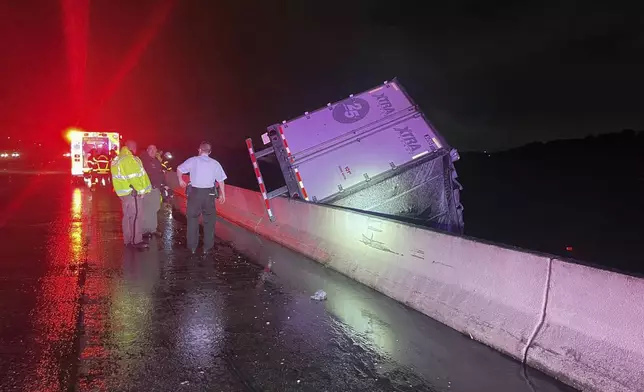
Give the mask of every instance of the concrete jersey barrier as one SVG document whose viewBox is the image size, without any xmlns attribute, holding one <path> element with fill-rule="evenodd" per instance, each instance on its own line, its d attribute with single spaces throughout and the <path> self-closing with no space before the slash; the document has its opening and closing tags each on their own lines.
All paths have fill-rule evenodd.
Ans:
<svg viewBox="0 0 644 392">
<path fill-rule="evenodd" d="M 358 212 L 282 198 L 270 200 L 277 221 L 269 222 L 260 193 L 226 185 L 226 204 L 218 204 L 218 212 L 223 218 L 318 261 L 483 343 L 583 390 L 603 392 L 644 390 L 644 299 L 644 280 L 575 264 L 549 257 L 480 242 Z M 168 182 L 178 195 L 185 195 L 178 186 L 175 173 L 168 173 Z M 185 212 L 185 202 L 176 204 Z"/>
<path fill-rule="evenodd" d="M 583 390 L 602 391 L 644 391 L 644 300 L 644 280 L 626 275 L 553 259 L 551 269 L 543 324 L 530 347 L 527 360 L 528 364 Z"/>
</svg>

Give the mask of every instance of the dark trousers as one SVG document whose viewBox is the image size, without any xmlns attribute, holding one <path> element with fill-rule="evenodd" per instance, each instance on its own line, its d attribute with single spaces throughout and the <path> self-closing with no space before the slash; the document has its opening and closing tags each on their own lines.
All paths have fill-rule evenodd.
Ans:
<svg viewBox="0 0 644 392">
<path fill-rule="evenodd" d="M 159 188 L 153 188 L 145 197 L 142 201 L 141 212 L 141 229 L 143 233 L 152 233 L 158 231 L 158 212 L 161 206 L 161 194 Z"/>
<path fill-rule="evenodd" d="M 192 187 L 189 192 L 187 203 L 187 245 L 189 249 L 197 249 L 199 238 L 199 217 L 202 217 L 204 236 L 204 251 L 208 251 L 214 247 L 216 214 L 216 208 L 215 203 L 216 197 L 214 189 L 196 188 Z"/>
</svg>

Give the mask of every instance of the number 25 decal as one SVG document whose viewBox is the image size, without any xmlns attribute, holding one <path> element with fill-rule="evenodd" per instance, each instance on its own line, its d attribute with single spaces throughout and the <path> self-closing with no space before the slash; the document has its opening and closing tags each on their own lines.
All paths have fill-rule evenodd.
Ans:
<svg viewBox="0 0 644 392">
<path fill-rule="evenodd" d="M 347 118 L 354 118 L 359 116 L 360 115 L 358 111 L 362 109 L 362 105 L 361 104 L 356 102 L 357 103 L 351 104 L 345 104 L 343 105 L 345 109 L 345 113 L 344 113 Z"/>
</svg>

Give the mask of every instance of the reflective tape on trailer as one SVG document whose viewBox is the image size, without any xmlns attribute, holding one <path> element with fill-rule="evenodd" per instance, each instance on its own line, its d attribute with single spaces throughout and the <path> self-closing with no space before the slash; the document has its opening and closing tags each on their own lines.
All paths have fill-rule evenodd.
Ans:
<svg viewBox="0 0 644 392">
<path fill-rule="evenodd" d="M 288 142 L 283 131 L 283 127 L 279 125 L 279 131 L 285 147 L 289 161 L 292 163 L 294 162 L 294 158 L 293 158 L 288 145 Z M 304 199 L 308 201 L 309 199 L 300 174 L 297 168 L 294 168 L 299 188 L 301 189 Z"/>
<path fill-rule="evenodd" d="M 279 131 L 285 147 L 289 161 L 293 164 L 294 160 L 290 151 L 290 149 L 288 145 L 288 142 L 285 137 L 282 126 L 279 126 Z"/>
<path fill-rule="evenodd" d="M 294 169 L 296 177 L 296 178 L 298 182 L 298 186 L 299 186 L 302 192 L 304 198 L 307 202 L 309 200 L 308 195 L 303 183 L 302 178 L 297 168 Z"/>
<path fill-rule="evenodd" d="M 271 221 L 275 218 L 271 210 L 266 188 L 258 164 L 252 144 L 252 140 L 250 138 L 245 140 L 246 142 L 249 154 L 260 190 L 260 192 L 264 200 L 266 210 L 268 214 Z"/>
</svg>

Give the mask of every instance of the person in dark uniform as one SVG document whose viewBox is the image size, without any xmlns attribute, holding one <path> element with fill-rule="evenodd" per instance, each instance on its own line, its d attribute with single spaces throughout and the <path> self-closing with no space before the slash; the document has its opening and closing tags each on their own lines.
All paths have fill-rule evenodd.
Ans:
<svg viewBox="0 0 644 392">
<path fill-rule="evenodd" d="M 158 212 L 161 206 L 161 192 L 165 185 L 165 175 L 160 162 L 156 159 L 157 147 L 154 145 L 150 145 L 140 158 L 144 168 L 149 178 L 152 185 L 152 189 L 149 194 L 143 202 L 143 212 L 142 229 L 144 238 L 150 238 L 154 236 L 158 237 L 162 236 L 158 230 Z"/>
<path fill-rule="evenodd" d="M 187 245 L 193 254 L 197 251 L 199 236 L 199 217 L 202 217 L 204 230 L 203 249 L 204 254 L 210 252 L 214 247 L 216 212 L 215 203 L 217 199 L 221 203 L 225 203 L 225 191 L 224 182 L 227 177 L 221 165 L 215 160 L 209 157 L 211 150 L 211 144 L 207 142 L 202 142 L 198 151 L 198 156 L 192 157 L 177 167 L 177 174 L 180 185 L 186 189 L 188 199 L 187 204 Z M 183 179 L 183 174 L 190 173 L 190 186 Z"/>
</svg>

